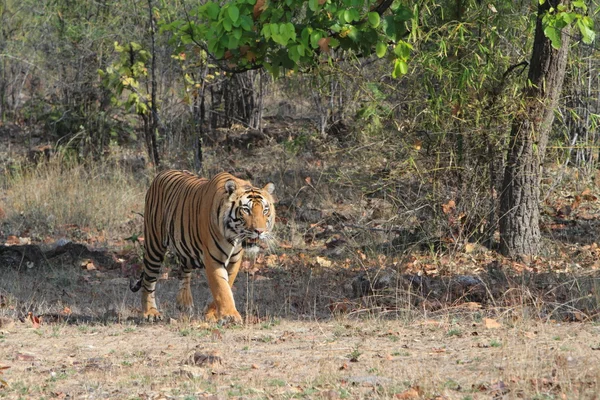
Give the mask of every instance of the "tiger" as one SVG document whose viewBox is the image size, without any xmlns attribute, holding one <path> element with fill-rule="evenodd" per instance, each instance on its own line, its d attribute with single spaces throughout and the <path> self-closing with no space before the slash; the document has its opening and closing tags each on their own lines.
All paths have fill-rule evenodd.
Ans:
<svg viewBox="0 0 600 400">
<path fill-rule="evenodd" d="M 242 318 L 236 308 L 231 288 L 239 271 L 244 251 L 257 252 L 259 243 L 269 244 L 273 239 L 272 232 L 275 221 L 274 194 L 275 186 L 271 181 L 261 188 L 254 187 L 251 183 L 224 172 L 217 174 L 211 179 L 202 178 L 188 171 L 167 170 L 158 174 L 152 182 L 146 194 L 144 213 L 144 243 L 143 270 L 137 283 L 131 282 L 130 289 L 135 292 L 142 288 L 141 301 L 143 318 L 157 320 L 162 318 L 156 304 L 155 289 L 162 262 L 168 247 L 175 253 L 180 265 L 180 285 L 176 300 L 179 309 L 190 312 L 194 308 L 191 287 L 192 269 L 204 267 L 213 300 L 205 307 L 204 316 L 206 321 L 224 323 L 242 323 Z"/>
</svg>

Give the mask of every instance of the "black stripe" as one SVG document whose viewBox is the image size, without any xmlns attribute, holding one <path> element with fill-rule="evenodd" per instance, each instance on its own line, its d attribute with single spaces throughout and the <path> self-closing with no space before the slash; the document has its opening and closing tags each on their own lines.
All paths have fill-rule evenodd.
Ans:
<svg viewBox="0 0 600 400">
<path fill-rule="evenodd" d="M 225 265 L 225 263 L 218 259 L 213 256 L 212 253 L 209 252 L 210 257 L 216 262 L 219 264 L 224 267 Z"/>
</svg>

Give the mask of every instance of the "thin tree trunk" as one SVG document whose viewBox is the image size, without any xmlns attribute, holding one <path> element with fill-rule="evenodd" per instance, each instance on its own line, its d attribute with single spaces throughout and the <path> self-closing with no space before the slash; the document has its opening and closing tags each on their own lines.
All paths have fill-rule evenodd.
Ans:
<svg viewBox="0 0 600 400">
<path fill-rule="evenodd" d="M 158 113 L 156 99 L 156 90 L 157 86 L 156 75 L 156 62 L 155 39 L 155 28 L 152 3 L 152 0 L 148 0 L 148 5 L 150 21 L 151 45 L 151 107 L 150 122 L 146 134 L 150 140 L 146 140 L 149 144 L 149 155 L 153 160 L 155 167 L 160 168 L 160 159 L 158 151 L 157 137 L 158 121 Z"/>
<path fill-rule="evenodd" d="M 539 253 L 541 244 L 539 200 L 540 199 L 539 186 L 546 146 L 554 118 L 554 114 L 564 79 L 569 46 L 568 28 L 564 28 L 562 34 L 562 45 L 559 50 L 552 48 L 550 40 L 543 33 L 542 16 L 552 7 L 556 8 L 562 1 L 552 0 L 539 5 L 535 34 L 527 87 L 523 89 L 523 104 L 521 110 L 515 117 L 512 124 L 507 160 L 501 194 L 500 237 L 500 249 L 503 254 L 517 259 L 526 256 L 534 256 Z"/>
</svg>

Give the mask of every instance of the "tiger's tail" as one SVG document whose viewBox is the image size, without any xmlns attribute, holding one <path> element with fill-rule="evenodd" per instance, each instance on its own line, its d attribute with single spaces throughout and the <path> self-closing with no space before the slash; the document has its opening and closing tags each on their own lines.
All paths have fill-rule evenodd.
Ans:
<svg viewBox="0 0 600 400">
<path fill-rule="evenodd" d="M 144 272 L 143 271 L 139 279 L 140 280 L 135 281 L 133 277 L 130 278 L 129 287 L 132 292 L 138 292 L 142 285 L 144 274 Z"/>
</svg>

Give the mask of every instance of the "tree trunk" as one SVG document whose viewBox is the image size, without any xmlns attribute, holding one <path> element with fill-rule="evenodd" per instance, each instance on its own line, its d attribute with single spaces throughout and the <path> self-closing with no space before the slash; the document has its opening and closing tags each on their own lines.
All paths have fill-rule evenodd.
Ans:
<svg viewBox="0 0 600 400">
<path fill-rule="evenodd" d="M 156 97 L 157 86 L 156 73 L 156 61 L 155 38 L 155 24 L 154 20 L 152 0 L 148 0 L 148 4 L 150 21 L 151 47 L 151 100 L 149 122 L 146 132 L 148 147 L 148 151 L 149 155 L 153 161 L 156 168 L 160 168 L 160 159 L 158 149 L 157 137 L 158 123 L 158 111 Z"/>
<path fill-rule="evenodd" d="M 539 186 L 543 161 L 547 142 L 554 118 L 554 113 L 564 80 L 569 44 L 569 27 L 562 29 L 562 46 L 558 50 L 553 48 L 549 39 L 545 36 L 542 18 L 550 7 L 557 7 L 562 0 L 551 0 L 539 5 L 533 48 L 528 77 L 527 87 L 523 89 L 522 109 L 515 117 L 512 124 L 507 160 L 501 194 L 500 235 L 500 249 L 503 254 L 518 259 L 524 256 L 535 256 L 539 253 L 541 241 L 539 201 L 540 197 Z"/>
</svg>

